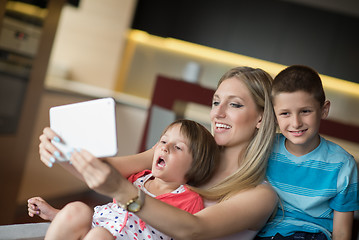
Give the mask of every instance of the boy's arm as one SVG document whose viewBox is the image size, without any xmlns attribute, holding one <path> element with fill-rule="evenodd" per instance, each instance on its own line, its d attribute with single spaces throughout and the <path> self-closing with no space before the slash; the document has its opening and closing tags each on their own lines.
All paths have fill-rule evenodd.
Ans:
<svg viewBox="0 0 359 240">
<path fill-rule="evenodd" d="M 353 220 L 354 216 L 354 212 L 342 212 L 334 211 L 333 224 L 333 235 L 332 239 L 335 240 L 351 240 L 352 230 Z"/>
</svg>

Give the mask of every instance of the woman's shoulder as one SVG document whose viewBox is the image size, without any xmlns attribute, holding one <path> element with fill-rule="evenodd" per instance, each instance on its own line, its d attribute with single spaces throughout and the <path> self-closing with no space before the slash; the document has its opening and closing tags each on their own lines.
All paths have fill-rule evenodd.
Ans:
<svg viewBox="0 0 359 240">
<path fill-rule="evenodd" d="M 271 213 L 276 206 L 277 206 L 278 200 L 279 199 L 277 194 L 273 187 L 267 182 L 263 182 L 265 183 L 260 184 L 255 187 L 245 190 L 239 192 L 232 197 L 234 201 L 239 201 L 243 203 L 247 206 L 252 207 L 259 211 Z"/>
<path fill-rule="evenodd" d="M 274 202 L 278 201 L 278 196 L 275 190 L 269 182 L 265 181 L 261 184 L 260 184 L 253 188 L 251 188 L 240 193 L 247 195 L 247 194 L 264 198 L 267 200 L 271 200 Z"/>
<path fill-rule="evenodd" d="M 275 190 L 269 182 L 265 181 L 263 183 L 256 186 L 253 190 L 257 192 L 255 193 L 268 195 L 268 197 L 273 198 L 273 200 L 277 201 L 278 200 L 278 196 Z"/>
</svg>

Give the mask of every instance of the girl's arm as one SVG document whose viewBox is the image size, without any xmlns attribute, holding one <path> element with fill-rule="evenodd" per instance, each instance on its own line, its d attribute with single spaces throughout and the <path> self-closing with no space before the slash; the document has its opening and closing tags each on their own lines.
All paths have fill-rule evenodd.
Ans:
<svg viewBox="0 0 359 240">
<path fill-rule="evenodd" d="M 342 212 L 334 211 L 333 222 L 333 228 L 332 239 L 335 240 L 351 240 L 352 231 L 352 227 L 354 215 L 354 212 Z"/>
<path fill-rule="evenodd" d="M 234 196 L 230 199 L 207 208 L 193 215 L 148 196 L 146 196 L 144 204 L 141 210 L 135 214 L 152 226 L 176 239 L 209 239 L 236 233 L 247 229 L 258 230 L 264 225 L 273 211 L 277 203 L 277 196 L 274 190 L 268 184 L 262 184 L 254 188 L 241 192 Z M 138 195 L 136 187 L 124 178 L 110 165 L 95 158 L 89 153 L 84 150 L 73 154 L 71 159 L 75 167 L 83 176 L 89 187 L 100 193 L 108 196 L 123 204 L 124 204 Z"/>
<path fill-rule="evenodd" d="M 40 197 L 35 197 L 28 199 L 28 214 L 30 217 L 34 217 L 34 215 L 37 215 L 43 219 L 46 220 L 52 221 L 60 210 L 54 208 L 43 199 Z"/>
</svg>

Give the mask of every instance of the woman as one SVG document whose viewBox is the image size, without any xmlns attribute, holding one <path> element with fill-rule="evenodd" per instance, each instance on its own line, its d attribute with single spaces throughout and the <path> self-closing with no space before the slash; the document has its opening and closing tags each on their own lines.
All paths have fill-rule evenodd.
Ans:
<svg viewBox="0 0 359 240">
<path fill-rule="evenodd" d="M 275 130 L 275 120 L 270 95 L 272 78 L 263 70 L 246 67 L 237 67 L 227 72 L 220 80 L 213 98 L 213 106 L 210 114 L 213 131 L 216 142 L 222 147 L 219 167 L 210 181 L 198 189 L 208 201 L 205 209 L 193 215 L 156 200 L 148 196 L 139 196 L 136 188 L 124 178 L 130 174 L 151 166 L 153 149 L 134 156 L 105 159 L 108 161 L 101 161 L 85 151 L 72 155 L 72 165 L 65 166 L 84 180 L 91 189 L 113 198 L 121 205 L 129 205 L 139 200 L 136 215 L 149 224 L 176 239 L 212 239 L 222 237 L 237 239 L 252 239 L 263 226 L 271 215 L 277 203 L 277 195 L 270 185 L 264 181 L 268 155 L 271 151 Z M 48 165 L 51 157 L 55 155 L 56 148 L 49 141 L 57 135 L 47 127 L 40 137 L 40 153 L 42 161 Z"/>
</svg>

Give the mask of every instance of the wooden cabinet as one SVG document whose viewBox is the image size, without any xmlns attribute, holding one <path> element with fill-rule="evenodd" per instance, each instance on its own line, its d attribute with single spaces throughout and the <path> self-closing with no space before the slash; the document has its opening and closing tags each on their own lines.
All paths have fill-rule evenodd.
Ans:
<svg viewBox="0 0 359 240">
<path fill-rule="evenodd" d="M 17 205 L 16 201 L 22 177 L 29 144 L 36 118 L 36 114 L 43 90 L 44 82 L 50 55 L 56 31 L 58 22 L 65 0 L 48 0 L 44 9 L 45 14 L 40 23 L 30 23 L 29 18 L 20 16 L 23 14 L 26 15 L 23 8 L 19 8 L 18 16 L 16 16 L 17 8 L 11 17 L 9 17 L 9 4 L 21 4 L 26 7 L 26 4 L 20 1 L 1 1 L 0 6 L 0 47 L 1 54 L 0 55 L 0 93 L 2 93 L 2 98 L 0 95 L 0 187 L 1 191 L 0 206 L 0 225 L 13 223 L 15 212 Z M 28 29 L 31 24 L 34 24 L 35 28 L 40 34 L 35 36 L 35 42 L 31 42 L 28 46 L 23 44 L 15 45 L 16 39 L 3 44 L 9 36 L 17 38 L 32 38 L 31 34 L 21 31 L 21 27 Z M 9 19 L 14 21 L 20 29 L 19 31 L 5 25 Z M 31 10 L 32 5 L 28 4 Z M 35 18 L 38 13 L 34 13 Z M 8 27 L 10 30 L 3 28 Z"/>
</svg>

